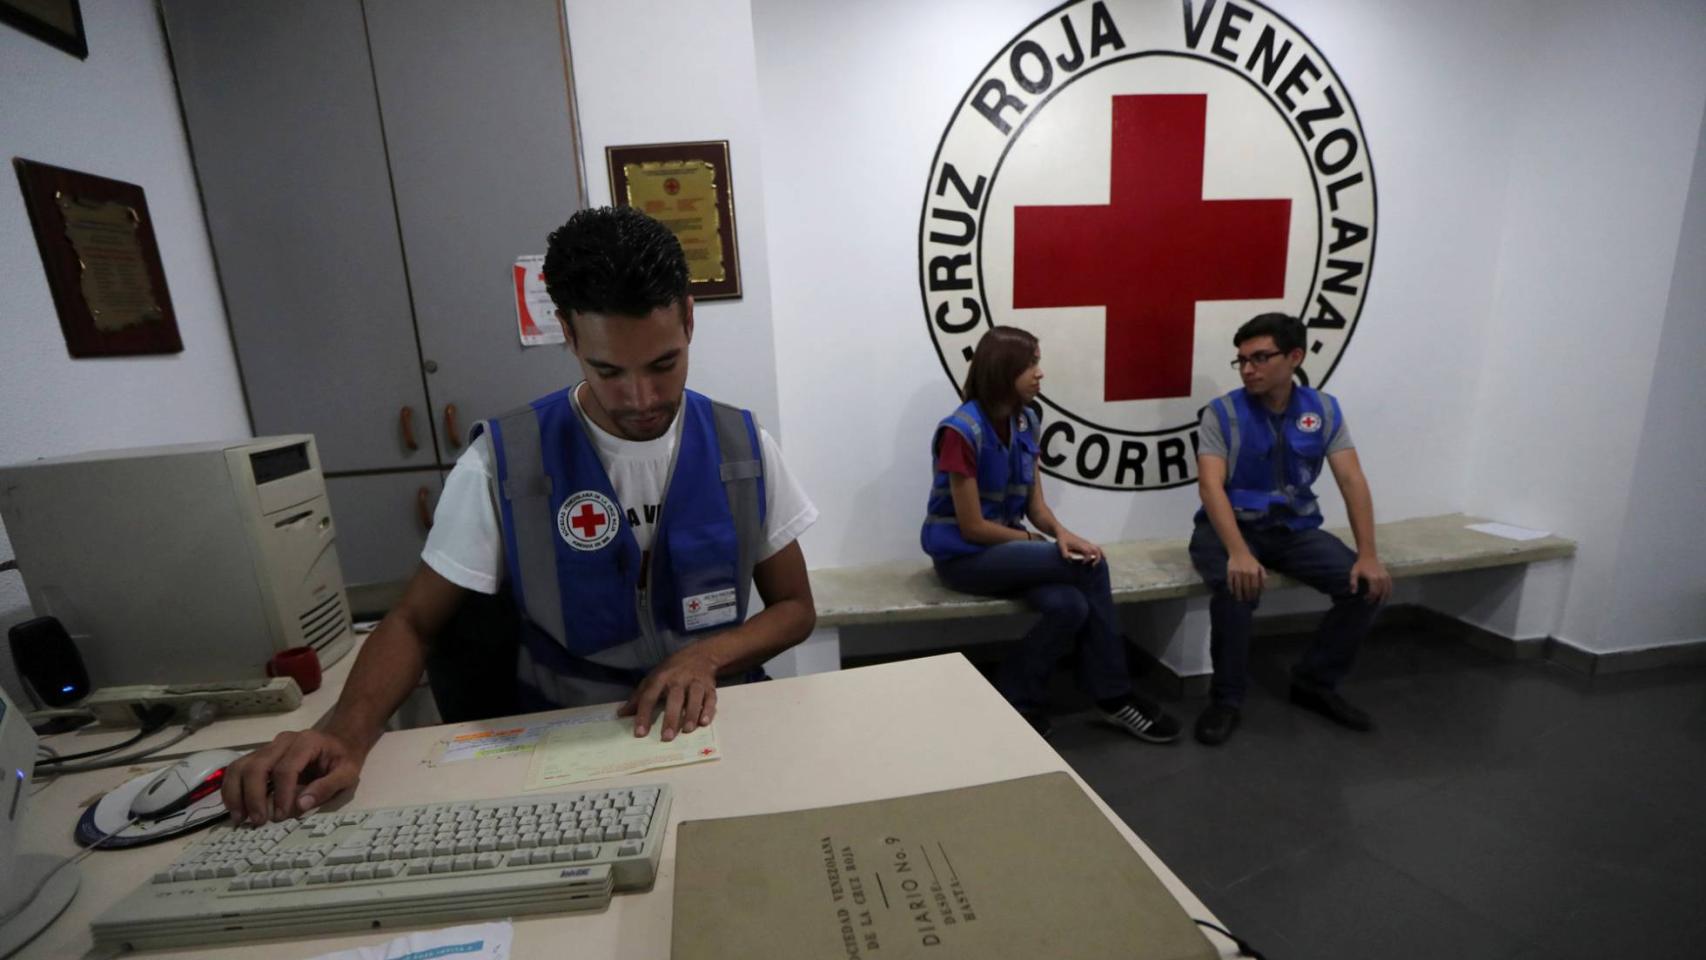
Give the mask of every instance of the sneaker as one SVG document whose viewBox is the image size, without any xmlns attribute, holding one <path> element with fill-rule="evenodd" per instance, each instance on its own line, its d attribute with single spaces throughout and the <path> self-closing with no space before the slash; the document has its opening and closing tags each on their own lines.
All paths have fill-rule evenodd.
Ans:
<svg viewBox="0 0 1706 960">
<path fill-rule="evenodd" d="M 1097 713 L 1103 722 L 1124 730 L 1142 740 L 1153 743 L 1166 743 L 1175 740 L 1179 733 L 1179 724 L 1156 704 L 1133 696 L 1129 696 L 1118 704 L 1098 705 Z"/>
<path fill-rule="evenodd" d="M 1290 689 L 1290 699 L 1293 704 L 1321 715 L 1341 726 L 1358 731 L 1366 732 L 1374 730 L 1374 722 L 1367 713 L 1350 704 L 1335 691 L 1317 689 L 1293 683 Z"/>
<path fill-rule="evenodd" d="M 1215 746 L 1223 744 L 1232 734 L 1239 724 L 1241 715 L 1238 707 L 1228 704 L 1216 702 L 1210 704 L 1199 716 L 1195 725 L 1195 738 L 1204 745 Z"/>
<path fill-rule="evenodd" d="M 1052 723 L 1046 715 L 1040 712 L 1032 712 L 1020 711 L 1021 716 L 1041 738 L 1046 740 L 1051 736 L 1053 728 Z"/>
</svg>

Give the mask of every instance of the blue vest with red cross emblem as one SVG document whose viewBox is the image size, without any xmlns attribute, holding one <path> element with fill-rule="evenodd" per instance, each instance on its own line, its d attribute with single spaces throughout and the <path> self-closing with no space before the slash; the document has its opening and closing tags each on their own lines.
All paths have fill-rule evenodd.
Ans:
<svg viewBox="0 0 1706 960">
<path fill-rule="evenodd" d="M 1322 526 L 1320 508 L 1312 487 L 1322 468 L 1328 448 L 1344 422 L 1336 398 L 1301 384 L 1294 386 L 1286 411 L 1274 414 L 1242 387 L 1210 402 L 1227 447 L 1228 459 L 1227 494 L 1239 522 L 1278 522 L 1296 531 Z"/>
<path fill-rule="evenodd" d="M 746 620 L 753 567 L 765 541 L 762 455 L 756 425 L 750 412 L 714 402 L 692 391 L 685 392 L 679 442 L 649 555 L 643 555 L 612 485 L 570 397 L 571 388 L 537 399 L 530 406 L 480 425 L 490 433 L 496 461 L 495 491 L 503 537 L 508 583 L 524 625 L 517 670 L 523 708 L 574 705 L 638 683 L 647 670 L 687 643 Z"/>
<path fill-rule="evenodd" d="M 1033 411 L 1023 408 L 1009 420 L 1009 442 L 1004 445 L 978 403 L 969 400 L 938 424 L 931 443 L 932 463 L 937 459 L 944 431 L 951 430 L 963 437 L 975 452 L 980 506 L 984 519 L 1018 529 L 1025 514 L 1038 456 L 1038 418 Z M 967 541 L 959 529 L 946 471 L 936 470 L 927 505 L 927 514 L 921 534 L 921 544 L 927 555 L 940 560 L 977 553 L 987 547 Z"/>
</svg>

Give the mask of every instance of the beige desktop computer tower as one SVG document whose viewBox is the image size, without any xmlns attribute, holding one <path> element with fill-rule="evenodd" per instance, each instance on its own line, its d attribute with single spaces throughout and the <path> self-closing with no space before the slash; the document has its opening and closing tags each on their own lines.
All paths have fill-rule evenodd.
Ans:
<svg viewBox="0 0 1706 960">
<path fill-rule="evenodd" d="M 35 614 L 56 616 L 67 627 L 86 663 L 94 687 L 227 681 L 265 677 L 266 662 L 279 650 L 306 645 L 317 649 L 324 668 L 349 651 L 353 637 L 332 519 L 314 439 L 306 434 L 245 440 L 98 452 L 0 467 L 0 514 Z"/>
</svg>

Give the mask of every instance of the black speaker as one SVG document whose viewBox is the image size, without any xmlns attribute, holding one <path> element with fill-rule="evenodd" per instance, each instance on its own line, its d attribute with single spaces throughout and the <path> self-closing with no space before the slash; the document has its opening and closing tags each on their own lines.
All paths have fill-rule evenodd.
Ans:
<svg viewBox="0 0 1706 960">
<path fill-rule="evenodd" d="M 14 662 L 19 673 L 35 692 L 37 697 L 48 707 L 63 707 L 79 701 L 89 693 L 90 682 L 84 663 L 69 634 L 58 619 L 50 616 L 32 619 L 13 626 L 9 632 L 9 641 Z"/>
</svg>

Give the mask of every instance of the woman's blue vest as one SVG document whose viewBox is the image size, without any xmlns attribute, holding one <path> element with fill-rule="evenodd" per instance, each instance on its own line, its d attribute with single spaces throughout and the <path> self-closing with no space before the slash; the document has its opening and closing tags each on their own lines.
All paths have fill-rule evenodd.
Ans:
<svg viewBox="0 0 1706 960">
<path fill-rule="evenodd" d="M 482 425 L 490 434 L 496 461 L 495 485 L 509 586 L 524 624 L 518 672 L 524 706 L 541 708 L 608 699 L 615 689 L 636 684 L 647 670 L 690 641 L 743 622 L 747 618 L 752 569 L 765 542 L 762 451 L 752 414 L 687 390 L 683 403 L 681 433 L 647 565 L 592 441 L 565 389 Z M 601 685 L 614 690 L 583 692 Z"/>
<path fill-rule="evenodd" d="M 1322 526 L 1321 510 L 1311 487 L 1319 475 L 1328 449 L 1343 422 L 1337 400 L 1332 396 L 1299 384 L 1294 386 L 1287 410 L 1276 415 L 1241 388 L 1210 402 L 1228 449 L 1227 495 L 1238 519 L 1244 523 L 1274 519 L 1297 531 Z"/>
<path fill-rule="evenodd" d="M 987 520 L 1018 529 L 1024 517 L 1035 472 L 1038 453 L 1038 419 L 1034 411 L 1024 408 L 1009 420 L 1010 442 L 1004 446 L 977 402 L 968 400 L 939 424 L 932 437 L 931 452 L 934 465 L 945 429 L 959 433 L 976 453 L 978 490 L 982 515 Z M 961 534 L 954 510 L 947 472 L 936 470 L 920 539 L 924 552 L 938 560 L 980 552 L 986 546 L 970 543 Z"/>
</svg>

